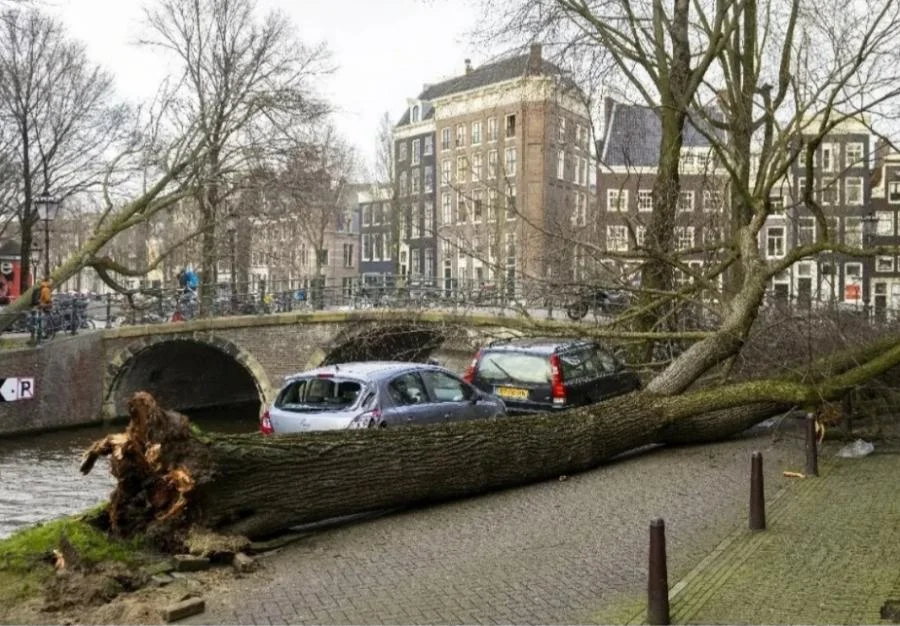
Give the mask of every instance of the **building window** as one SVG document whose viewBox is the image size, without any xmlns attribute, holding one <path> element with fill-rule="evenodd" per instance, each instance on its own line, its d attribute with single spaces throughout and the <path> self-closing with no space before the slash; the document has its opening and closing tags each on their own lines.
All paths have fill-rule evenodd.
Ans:
<svg viewBox="0 0 900 626">
<path fill-rule="evenodd" d="M 327 266 L 329 263 L 329 251 L 326 247 L 317 251 L 317 261 L 319 266 Z"/>
<path fill-rule="evenodd" d="M 472 156 L 472 182 L 478 182 L 482 180 L 483 172 L 483 156 L 480 152 Z"/>
<path fill-rule="evenodd" d="M 797 222 L 797 239 L 798 245 L 805 246 L 814 244 L 816 239 L 816 226 L 815 219 L 811 217 L 800 217 Z"/>
<path fill-rule="evenodd" d="M 408 172 L 404 171 L 400 173 L 399 180 L 399 194 L 402 196 L 408 195 Z"/>
<path fill-rule="evenodd" d="M 366 233 L 361 236 L 362 244 L 362 257 L 363 261 L 372 261 L 372 235 Z"/>
<path fill-rule="evenodd" d="M 424 171 L 424 190 L 427 194 L 433 192 L 434 188 L 434 169 L 432 165 L 426 165 Z"/>
<path fill-rule="evenodd" d="M 411 112 L 411 122 L 415 123 L 420 121 L 419 120 L 420 114 L 420 110 L 418 105 L 416 105 L 412 107 Z"/>
<path fill-rule="evenodd" d="M 467 198 L 463 193 L 459 192 L 457 194 L 457 203 L 456 224 L 462 224 L 466 222 L 468 218 Z"/>
<path fill-rule="evenodd" d="M 690 212 L 694 210 L 694 191 L 679 191 L 677 210 L 681 212 Z"/>
<path fill-rule="evenodd" d="M 573 226 L 582 227 L 586 225 L 586 196 L 581 192 L 574 192 L 575 206 L 571 218 L 571 222 Z"/>
<path fill-rule="evenodd" d="M 406 161 L 407 157 L 407 144 L 404 140 L 399 143 L 399 150 L 398 161 L 402 162 Z"/>
<path fill-rule="evenodd" d="M 579 160 L 580 165 L 579 170 L 580 174 L 578 183 L 587 186 L 588 184 L 588 159 L 583 157 L 582 156 Z"/>
<path fill-rule="evenodd" d="M 452 197 L 451 192 L 445 190 L 442 194 L 442 224 L 452 224 Z"/>
<path fill-rule="evenodd" d="M 876 233 L 879 236 L 894 236 L 894 211 L 876 211 L 877 222 Z"/>
<path fill-rule="evenodd" d="M 497 117 L 490 117 L 487 121 L 487 141 L 497 141 Z"/>
<path fill-rule="evenodd" d="M 372 205 L 364 205 L 362 209 L 362 222 L 364 226 L 369 226 L 372 222 Z"/>
<path fill-rule="evenodd" d="M 564 181 L 565 175 L 565 152 L 563 149 L 559 149 L 557 155 L 557 178 Z"/>
<path fill-rule="evenodd" d="M 782 227 L 768 227 L 766 231 L 766 250 L 767 258 L 780 258 L 784 256 L 785 252 L 785 229 Z"/>
<path fill-rule="evenodd" d="M 784 209 L 784 197 L 780 195 L 776 196 L 770 196 L 769 199 L 770 209 L 770 213 L 782 213 Z"/>
<path fill-rule="evenodd" d="M 451 127 L 447 127 L 442 129 L 441 138 L 441 149 L 444 151 L 450 150 L 452 146 L 451 141 Z"/>
<path fill-rule="evenodd" d="M 888 198 L 889 202 L 893 204 L 900 203 L 900 182 L 890 182 L 888 185 Z"/>
<path fill-rule="evenodd" d="M 497 174 L 498 166 L 498 150 L 491 150 L 488 154 L 488 165 L 487 178 L 492 179 L 496 178 Z"/>
<path fill-rule="evenodd" d="M 862 223 L 860 217 L 846 217 L 844 223 L 844 244 L 859 247 L 862 245 Z"/>
<path fill-rule="evenodd" d="M 704 190 L 703 193 L 703 210 L 706 212 L 721 212 L 723 207 L 722 202 L 722 195 L 720 191 Z"/>
<path fill-rule="evenodd" d="M 647 230 L 645 226 L 637 226 L 635 229 L 635 242 L 638 247 L 644 247 L 646 242 L 646 232 Z"/>
<path fill-rule="evenodd" d="M 429 278 L 434 277 L 434 250 L 431 248 L 425 248 L 424 251 L 424 275 Z"/>
<path fill-rule="evenodd" d="M 354 265 L 354 245 L 345 243 L 343 246 L 343 264 L 345 268 L 352 268 Z"/>
<path fill-rule="evenodd" d="M 845 147 L 845 166 L 849 168 L 852 167 L 860 167 L 865 165 L 863 162 L 863 143 L 847 143 Z"/>
<path fill-rule="evenodd" d="M 637 207 L 640 212 L 650 212 L 653 208 L 653 195 L 652 190 L 642 189 L 644 190 L 638 190 L 637 195 Z"/>
<path fill-rule="evenodd" d="M 433 236 L 434 232 L 434 219 L 433 206 L 427 205 L 423 208 L 424 218 L 423 236 L 428 237 Z"/>
<path fill-rule="evenodd" d="M 412 140 L 411 155 L 411 165 L 419 165 L 421 158 L 420 149 L 421 151 L 421 143 L 419 139 Z"/>
<path fill-rule="evenodd" d="M 675 245 L 677 250 L 682 251 L 690 249 L 694 246 L 694 227 L 690 226 L 686 227 L 676 227 L 674 232 L 675 236 Z"/>
<path fill-rule="evenodd" d="M 411 232 L 410 239 L 416 239 L 420 238 L 421 234 L 420 228 L 421 224 L 421 220 L 418 207 L 413 207 L 411 210 Z"/>
<path fill-rule="evenodd" d="M 566 138 L 566 118 L 561 116 L 560 115 L 558 123 L 558 133 L 557 140 L 560 142 L 565 142 Z"/>
<path fill-rule="evenodd" d="M 472 193 L 472 218 L 474 223 L 481 223 L 483 216 L 483 210 L 482 191 L 478 190 Z"/>
<path fill-rule="evenodd" d="M 510 186 L 507 191 L 506 196 L 506 219 L 509 220 L 515 219 L 517 213 L 516 188 L 515 186 Z"/>
<path fill-rule="evenodd" d="M 705 244 L 713 245 L 722 243 L 722 232 L 721 228 L 713 226 L 708 226 L 703 228 L 703 240 Z"/>
<path fill-rule="evenodd" d="M 610 252 L 624 252 L 628 250 L 627 229 L 625 225 L 608 225 L 606 229 L 606 249 Z"/>
<path fill-rule="evenodd" d="M 479 145 L 481 142 L 481 121 L 476 121 L 471 123 L 471 141 L 472 145 Z"/>
<path fill-rule="evenodd" d="M 411 252 L 411 271 L 412 275 L 417 276 L 421 274 L 421 249 L 412 249 Z"/>
<path fill-rule="evenodd" d="M 516 133 L 516 114 L 510 114 L 505 117 L 505 138 L 511 138 L 515 137 Z"/>
<path fill-rule="evenodd" d="M 371 222 L 373 226 L 382 224 L 383 219 L 383 210 L 381 205 L 372 205 L 372 217 Z"/>
<path fill-rule="evenodd" d="M 456 139 L 455 146 L 458 148 L 466 146 L 466 124 L 458 124 L 456 127 Z"/>
<path fill-rule="evenodd" d="M 839 150 L 839 144 L 827 143 L 822 145 L 821 149 L 821 167 L 823 172 L 833 172 L 836 168 L 836 162 Z"/>
<path fill-rule="evenodd" d="M 384 239 L 381 235 L 377 234 L 373 234 L 374 248 L 372 255 L 372 261 L 379 261 L 387 257 L 384 257 L 385 249 L 384 243 Z"/>
<path fill-rule="evenodd" d="M 840 182 L 837 178 L 824 181 L 824 185 L 822 191 L 822 205 L 833 205 L 838 204 L 840 187 Z"/>
<path fill-rule="evenodd" d="M 505 173 L 507 177 L 512 177 L 516 175 L 517 163 L 517 151 L 515 147 L 505 149 L 505 167 L 506 171 Z"/>
<path fill-rule="evenodd" d="M 457 181 L 461 184 L 469 182 L 469 162 L 467 156 L 459 156 L 457 159 Z"/>
<path fill-rule="evenodd" d="M 420 172 L 419 168 L 414 168 L 410 171 L 411 193 L 414 194 L 418 194 L 421 190 L 420 186 L 421 180 L 419 173 Z"/>
<path fill-rule="evenodd" d="M 441 163 L 441 186 L 449 186 L 452 182 L 452 162 L 449 158 L 444 158 Z"/>
<path fill-rule="evenodd" d="M 877 256 L 876 259 L 875 271 L 881 273 L 894 272 L 894 256 Z"/>
<path fill-rule="evenodd" d="M 497 196 L 498 198 L 497 190 L 492 188 L 488 190 L 488 196 L 487 219 L 490 223 L 496 220 L 497 208 Z"/>
<path fill-rule="evenodd" d="M 609 189 L 607 192 L 607 211 L 626 211 L 628 208 L 628 190 L 616 189 Z"/>
<path fill-rule="evenodd" d="M 857 282 L 861 279 L 862 273 L 862 264 L 857 262 L 851 263 L 846 263 L 844 267 L 845 269 L 845 277 L 850 281 Z"/>
<path fill-rule="evenodd" d="M 428 156 L 433 154 L 434 150 L 434 141 L 432 136 L 430 134 L 424 138 L 423 149 L 423 156 Z"/>
</svg>

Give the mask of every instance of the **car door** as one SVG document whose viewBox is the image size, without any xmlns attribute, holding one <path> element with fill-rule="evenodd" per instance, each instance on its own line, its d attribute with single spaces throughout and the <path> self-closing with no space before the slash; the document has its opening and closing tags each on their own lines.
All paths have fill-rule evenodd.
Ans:
<svg viewBox="0 0 900 626">
<path fill-rule="evenodd" d="M 567 406 L 579 406 L 594 402 L 598 399 L 594 391 L 593 386 L 597 377 L 591 351 L 584 347 L 574 349 L 563 352 L 558 355 L 562 369 L 562 377 L 566 390 Z"/>
<path fill-rule="evenodd" d="M 414 371 L 409 371 L 397 375 L 390 380 L 386 386 L 387 394 L 393 406 L 389 411 L 385 411 L 385 420 L 389 425 L 420 424 L 437 423 L 443 421 L 444 417 L 439 404 L 433 401 L 426 386 L 418 372 Z"/>
<path fill-rule="evenodd" d="M 454 421 L 487 417 L 490 409 L 487 403 L 481 403 L 477 402 L 478 391 L 463 381 L 445 372 L 438 370 L 426 370 L 422 372 L 422 377 L 428 387 L 435 402 L 439 406 L 443 421 Z"/>
<path fill-rule="evenodd" d="M 621 365 L 611 353 L 599 345 L 593 345 L 592 354 L 597 376 L 594 385 L 597 397 L 593 399 L 597 401 L 626 393 L 632 390 L 632 385 Z"/>
</svg>

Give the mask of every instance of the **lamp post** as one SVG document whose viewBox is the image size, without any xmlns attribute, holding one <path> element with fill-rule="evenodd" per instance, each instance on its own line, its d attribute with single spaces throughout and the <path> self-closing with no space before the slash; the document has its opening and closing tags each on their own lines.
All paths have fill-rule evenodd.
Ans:
<svg viewBox="0 0 900 626">
<path fill-rule="evenodd" d="M 33 202 L 38 214 L 39 219 L 43 220 L 45 228 L 44 247 L 44 278 L 49 278 L 50 274 L 50 222 L 56 219 L 60 206 L 60 201 L 58 197 L 50 195 L 46 188 L 43 193 L 35 197 Z"/>
<path fill-rule="evenodd" d="M 228 235 L 230 250 L 230 294 L 231 310 L 232 314 L 236 313 L 237 304 L 236 281 L 236 234 L 237 226 L 234 214 L 228 214 L 226 221 L 226 230 Z"/>
<path fill-rule="evenodd" d="M 871 211 L 861 217 L 862 229 L 862 246 L 864 250 L 868 250 L 871 246 L 872 242 L 872 238 L 875 234 L 878 221 L 877 213 Z M 866 257 L 864 280 L 864 315 L 868 320 L 870 312 L 869 306 L 872 286 L 871 283 L 871 277 L 874 272 L 875 262 L 874 257 Z"/>
</svg>

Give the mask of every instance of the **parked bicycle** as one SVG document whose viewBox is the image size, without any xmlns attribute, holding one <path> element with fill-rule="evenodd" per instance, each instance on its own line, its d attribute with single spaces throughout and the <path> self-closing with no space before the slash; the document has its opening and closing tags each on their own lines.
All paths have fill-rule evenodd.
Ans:
<svg viewBox="0 0 900 626">
<path fill-rule="evenodd" d="M 619 313 L 628 307 L 628 296 L 624 292 L 601 289 L 594 289 L 580 294 L 566 307 L 566 313 L 571 320 L 576 321 L 583 319 L 592 310 L 595 316 L 606 315 L 610 316 Z"/>
</svg>

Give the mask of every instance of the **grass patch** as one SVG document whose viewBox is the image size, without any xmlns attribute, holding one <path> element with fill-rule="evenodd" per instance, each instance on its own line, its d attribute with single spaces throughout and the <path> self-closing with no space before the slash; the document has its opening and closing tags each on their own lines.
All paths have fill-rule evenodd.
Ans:
<svg viewBox="0 0 900 626">
<path fill-rule="evenodd" d="M 120 540 L 111 538 L 91 522 L 99 516 L 105 504 L 84 513 L 54 520 L 21 530 L 7 538 L 0 540 L 0 605 L 16 603 L 34 596 L 42 591 L 45 583 L 53 575 L 52 552 L 58 545 L 63 534 L 71 544 L 84 564 L 89 566 L 103 562 L 118 562 L 133 568 L 147 561 L 148 554 L 140 540 Z"/>
</svg>

